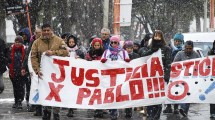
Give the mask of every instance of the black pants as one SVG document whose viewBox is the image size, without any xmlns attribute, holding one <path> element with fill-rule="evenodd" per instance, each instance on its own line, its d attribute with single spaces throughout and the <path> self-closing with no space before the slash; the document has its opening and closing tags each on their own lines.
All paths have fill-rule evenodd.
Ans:
<svg viewBox="0 0 215 120">
<path fill-rule="evenodd" d="M 215 114 L 215 104 L 210 104 L 210 114 Z"/>
<path fill-rule="evenodd" d="M 12 83 L 13 87 L 13 91 L 14 95 L 15 103 L 21 103 L 24 99 L 25 91 L 24 80 L 23 80 L 21 75 L 16 75 L 13 79 L 10 75 L 10 79 Z"/>
<path fill-rule="evenodd" d="M 23 76 L 23 79 L 25 83 L 26 89 L 25 98 L 27 102 L 29 102 L 30 90 L 31 86 L 31 82 L 30 75 L 26 74 L 28 75 Z"/>
<path fill-rule="evenodd" d="M 162 109 L 162 105 L 160 104 L 158 105 L 147 106 L 146 110 L 147 110 L 148 117 L 150 117 L 154 119 L 159 119 L 161 114 Z"/>
</svg>

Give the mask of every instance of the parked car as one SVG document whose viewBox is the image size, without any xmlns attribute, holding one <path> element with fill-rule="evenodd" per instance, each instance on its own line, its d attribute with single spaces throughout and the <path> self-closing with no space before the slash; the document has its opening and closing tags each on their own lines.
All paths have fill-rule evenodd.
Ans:
<svg viewBox="0 0 215 120">
<path fill-rule="evenodd" d="M 212 48 L 213 42 L 215 39 L 215 32 L 199 32 L 195 33 L 182 33 L 184 36 L 184 40 L 185 42 L 189 40 L 193 41 L 194 43 L 194 47 L 198 48 L 201 48 L 202 52 L 203 52 L 204 56 L 207 56 L 209 50 Z M 199 50 L 201 49 L 197 49 Z"/>
<path fill-rule="evenodd" d="M 204 53 L 203 55 L 203 50 L 201 48 L 195 47 L 194 46 L 194 51 L 196 51 L 201 57 L 205 57 Z"/>
</svg>

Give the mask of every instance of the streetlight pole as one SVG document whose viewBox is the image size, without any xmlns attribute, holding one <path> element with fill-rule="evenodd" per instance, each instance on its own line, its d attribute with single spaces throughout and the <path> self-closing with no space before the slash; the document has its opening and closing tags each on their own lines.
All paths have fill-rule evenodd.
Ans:
<svg viewBox="0 0 215 120">
<path fill-rule="evenodd" d="M 114 33 L 115 35 L 119 35 L 120 33 L 120 0 L 114 0 L 114 26 L 113 24 Z"/>
<path fill-rule="evenodd" d="M 103 28 L 108 28 L 108 23 L 109 19 L 108 21 L 109 7 L 109 0 L 104 0 L 104 5 L 103 14 L 104 12 L 103 21 Z"/>
</svg>

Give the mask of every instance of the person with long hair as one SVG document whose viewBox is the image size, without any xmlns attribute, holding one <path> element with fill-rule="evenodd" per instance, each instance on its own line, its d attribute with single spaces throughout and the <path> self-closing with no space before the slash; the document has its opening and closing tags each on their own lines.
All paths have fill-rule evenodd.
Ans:
<svg viewBox="0 0 215 120">
<path fill-rule="evenodd" d="M 163 65 L 164 69 L 164 78 L 165 82 L 169 82 L 171 66 L 172 58 L 171 52 L 172 53 L 170 48 L 166 43 L 164 39 L 163 32 L 160 30 L 155 30 L 152 37 L 151 46 L 150 44 L 149 50 L 146 51 L 141 53 L 141 57 L 150 55 L 157 51 L 159 50 L 157 49 L 161 49 Z M 157 104 L 159 105 L 155 105 L 147 106 L 146 111 L 147 109 L 147 117 L 154 119 L 159 119 L 162 109 L 162 104 Z"/>
</svg>

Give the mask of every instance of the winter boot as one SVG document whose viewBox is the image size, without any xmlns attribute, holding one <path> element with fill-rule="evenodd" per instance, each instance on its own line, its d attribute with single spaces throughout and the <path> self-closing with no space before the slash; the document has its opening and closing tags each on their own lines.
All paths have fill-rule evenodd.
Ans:
<svg viewBox="0 0 215 120">
<path fill-rule="evenodd" d="M 73 117 L 74 112 L 72 108 L 70 108 L 67 114 L 67 117 Z"/>
<path fill-rule="evenodd" d="M 42 120 L 50 120 L 51 118 L 51 112 L 47 110 L 43 110 L 43 113 Z"/>
<path fill-rule="evenodd" d="M 111 120 L 117 120 L 118 116 L 118 111 L 116 109 L 112 109 L 110 110 Z"/>
<path fill-rule="evenodd" d="M 174 112 L 172 113 L 176 114 L 179 114 L 178 104 L 174 104 Z"/>
<path fill-rule="evenodd" d="M 165 109 L 164 111 L 163 109 L 163 113 L 173 113 L 173 111 L 171 107 L 171 104 L 168 104 L 166 108 Z"/>
<path fill-rule="evenodd" d="M 36 113 L 35 112 L 34 116 L 42 116 L 42 106 L 38 105 L 37 105 L 35 109 Z"/>
<path fill-rule="evenodd" d="M 14 103 L 12 106 L 12 108 L 17 108 L 17 103 Z"/>
<path fill-rule="evenodd" d="M 54 118 L 52 119 L 56 120 L 60 120 L 60 116 L 59 113 L 54 113 L 53 116 Z"/>
<path fill-rule="evenodd" d="M 98 117 L 102 118 L 103 116 L 103 111 L 101 110 L 94 110 L 94 117 Z"/>
<path fill-rule="evenodd" d="M 125 111 L 125 117 L 127 118 L 131 118 L 132 116 L 132 108 L 126 108 Z"/>
<path fill-rule="evenodd" d="M 22 104 L 23 103 L 19 102 L 18 101 L 16 109 L 22 109 Z"/>
</svg>

